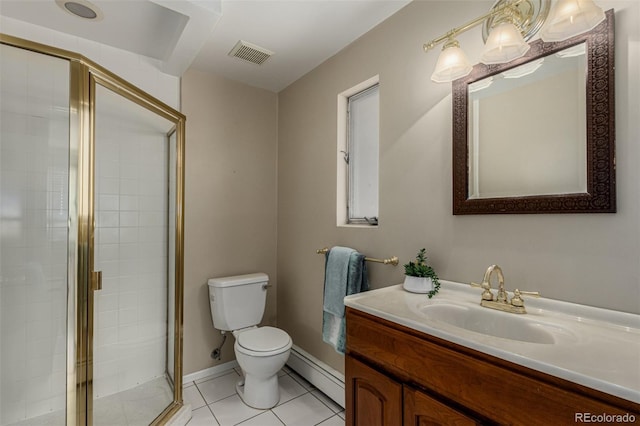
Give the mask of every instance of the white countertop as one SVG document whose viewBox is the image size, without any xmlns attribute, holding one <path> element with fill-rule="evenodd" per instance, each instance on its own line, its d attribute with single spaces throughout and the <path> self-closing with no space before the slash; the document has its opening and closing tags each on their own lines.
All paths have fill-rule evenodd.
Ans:
<svg viewBox="0 0 640 426">
<path fill-rule="evenodd" d="M 534 343 L 497 337 L 465 329 L 446 322 L 431 319 L 420 310 L 430 305 L 454 301 L 456 305 L 474 307 L 479 306 L 481 290 L 472 288 L 468 285 L 441 280 L 441 291 L 430 300 L 426 295 L 410 293 L 398 285 L 349 296 L 344 299 L 345 305 L 404 326 L 561 378 L 635 402 L 640 404 L 640 316 L 543 298 L 536 299 L 523 296 L 528 313 L 520 315 L 491 310 L 508 321 L 514 317 L 521 317 L 560 331 L 552 344 Z"/>
</svg>

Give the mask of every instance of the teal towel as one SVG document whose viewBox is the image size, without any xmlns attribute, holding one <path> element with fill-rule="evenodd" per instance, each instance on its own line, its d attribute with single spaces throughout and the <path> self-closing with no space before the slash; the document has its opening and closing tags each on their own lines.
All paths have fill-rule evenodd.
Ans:
<svg viewBox="0 0 640 426">
<path fill-rule="evenodd" d="M 347 293 L 348 280 L 350 271 L 350 256 L 357 251 L 350 248 L 336 246 L 330 249 L 326 256 L 324 295 L 323 310 L 336 316 L 340 317 L 344 316 L 344 308 L 343 299 Z"/>
<path fill-rule="evenodd" d="M 324 300 L 323 309 L 323 341 L 332 345 L 337 352 L 344 354 L 346 349 L 345 334 L 345 308 L 343 299 L 346 295 L 355 294 L 369 289 L 366 267 L 365 257 L 354 250 L 342 247 L 334 247 L 329 252 L 326 257 Z M 345 263 L 344 257 L 348 257 Z"/>
</svg>

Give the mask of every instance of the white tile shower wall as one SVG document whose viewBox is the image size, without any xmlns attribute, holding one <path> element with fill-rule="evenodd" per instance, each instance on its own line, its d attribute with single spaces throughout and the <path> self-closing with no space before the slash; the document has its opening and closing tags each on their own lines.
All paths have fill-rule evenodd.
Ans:
<svg viewBox="0 0 640 426">
<path fill-rule="evenodd" d="M 114 119 L 99 111 L 96 121 L 96 267 L 103 272 L 103 289 L 97 293 L 95 313 L 96 317 L 94 381 L 94 397 L 98 398 L 128 389 L 164 374 L 166 361 L 167 281 L 167 204 L 168 184 L 167 143 L 164 134 L 153 133 L 119 119 Z"/>
<path fill-rule="evenodd" d="M 69 66 L 65 61 L 1 45 L 2 65 L 0 69 L 1 90 L 0 115 L 0 373 L 0 426 L 65 408 L 66 372 L 66 293 L 69 142 L 68 123 Z"/>
<path fill-rule="evenodd" d="M 66 34 L 4 16 L 0 16 L 0 27 L 2 33 L 74 52 L 81 54 L 113 72 L 126 80 L 172 107 L 179 110 L 180 106 L 180 78 L 160 72 L 157 60 L 95 42 Z"/>
</svg>

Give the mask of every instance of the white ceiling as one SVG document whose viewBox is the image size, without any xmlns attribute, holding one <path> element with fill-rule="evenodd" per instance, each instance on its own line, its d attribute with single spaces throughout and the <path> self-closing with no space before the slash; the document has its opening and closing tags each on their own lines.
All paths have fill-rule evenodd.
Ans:
<svg viewBox="0 0 640 426">
<path fill-rule="evenodd" d="M 55 0 L 0 0 L 0 14 L 123 49 L 158 60 L 164 72 L 179 76 L 190 66 L 199 70 L 210 71 L 258 87 L 278 92 L 317 66 L 410 2 L 412 0 L 89 0 L 102 10 L 102 19 L 95 21 L 84 20 L 70 14 L 57 5 Z M 227 55 L 240 39 L 276 53 L 261 66 Z"/>
<path fill-rule="evenodd" d="M 278 92 L 320 64 L 407 4 L 409 0 L 227 0 L 222 3 L 222 16 L 208 40 L 194 61 L 192 67 L 202 70 L 209 70 L 249 84 Z M 243 40 L 275 52 L 273 56 L 260 66 L 227 55 L 239 39 Z"/>
</svg>

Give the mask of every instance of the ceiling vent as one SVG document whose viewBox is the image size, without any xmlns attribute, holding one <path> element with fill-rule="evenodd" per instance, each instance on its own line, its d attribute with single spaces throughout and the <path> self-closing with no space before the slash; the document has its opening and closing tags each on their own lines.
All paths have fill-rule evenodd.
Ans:
<svg viewBox="0 0 640 426">
<path fill-rule="evenodd" d="M 263 63 L 275 53 L 268 50 L 253 44 L 246 42 L 240 39 L 229 53 L 230 56 L 236 57 L 249 62 L 259 65 L 263 64 Z"/>
</svg>

